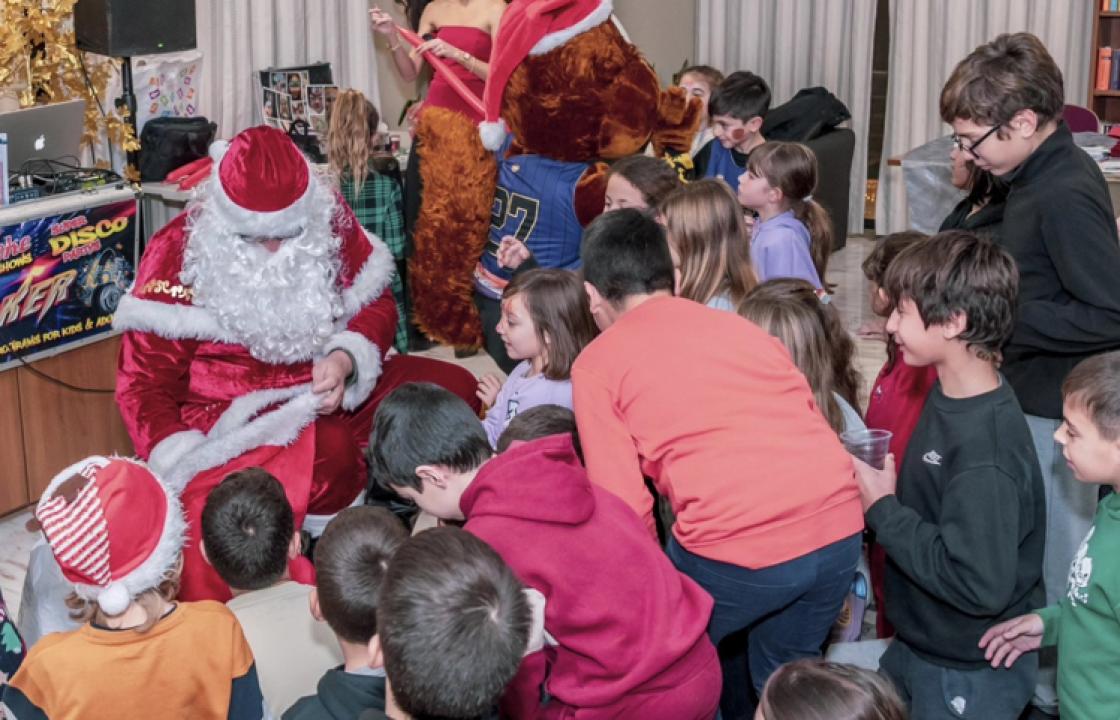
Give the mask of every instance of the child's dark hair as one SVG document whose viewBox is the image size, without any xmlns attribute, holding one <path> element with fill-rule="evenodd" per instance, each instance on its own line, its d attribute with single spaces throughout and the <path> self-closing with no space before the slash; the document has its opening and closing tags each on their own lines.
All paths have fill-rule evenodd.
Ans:
<svg viewBox="0 0 1120 720">
<path fill-rule="evenodd" d="M 819 175 L 817 158 L 810 148 L 798 143 L 772 141 L 763 144 L 753 150 L 748 158 L 748 171 L 755 177 L 764 178 L 770 186 L 780 190 L 796 218 L 807 227 L 810 237 L 810 254 L 824 289 L 830 293 L 833 287 L 826 281 L 826 272 L 834 241 L 834 232 L 831 219 L 827 211 L 811 197 L 816 189 Z"/>
<path fill-rule="evenodd" d="M 393 491 L 394 487 L 408 487 L 422 493 L 422 483 L 416 474 L 416 468 L 422 465 L 442 465 L 460 473 L 477 468 L 492 455 L 487 436 L 476 414 L 462 399 L 444 388 L 430 383 L 409 383 L 392 390 L 380 404 L 375 414 L 367 452 L 369 482 L 384 490 Z"/>
<path fill-rule="evenodd" d="M 604 299 L 613 304 L 621 303 L 626 297 L 660 291 L 674 291 L 674 275 L 672 261 L 663 228 L 647 214 L 635 209 L 624 209 L 601 214 L 584 231 L 580 253 L 584 279 L 598 290 Z"/>
<path fill-rule="evenodd" d="M 381 116 L 373 105 L 359 90 L 347 89 L 339 92 L 330 115 L 327 142 L 328 163 L 332 173 L 341 180 L 349 173 L 355 188 L 361 189 L 369 172 L 368 164 L 374 150 L 374 136 L 378 131 Z"/>
<path fill-rule="evenodd" d="M 503 292 L 503 301 L 519 294 L 527 309 L 538 340 L 544 351 L 543 376 L 555 380 L 569 379 L 572 364 L 585 346 L 593 340 L 598 331 L 590 311 L 587 295 L 578 276 L 574 272 L 560 269 L 534 269 L 515 274 Z"/>
<path fill-rule="evenodd" d="M 1063 384 L 1062 391 L 1064 399 L 1084 409 L 1102 437 L 1110 441 L 1120 440 L 1120 350 L 1094 356 L 1082 361 L 1070 372 Z"/>
<path fill-rule="evenodd" d="M 614 175 L 620 176 L 632 185 L 640 192 L 647 207 L 654 208 L 668 195 L 682 185 L 679 174 L 669 163 L 662 159 L 644 155 L 632 155 L 623 158 L 612 164 L 607 174 L 607 179 Z"/>
<path fill-rule="evenodd" d="M 886 271 L 890 264 L 900 252 L 916 242 L 927 239 L 929 235 L 916 231 L 903 231 L 884 236 L 877 241 L 875 246 L 861 264 L 861 268 L 866 279 L 878 289 L 880 293 L 885 294 L 884 286 Z M 897 344 L 888 338 L 886 345 L 887 358 L 884 366 L 886 373 L 893 369 L 898 360 L 899 353 Z M 892 309 L 888 303 L 885 307 L 877 308 L 873 300 L 872 311 L 882 317 L 889 317 Z"/>
<path fill-rule="evenodd" d="M 724 82 L 725 77 L 721 71 L 709 65 L 693 65 L 685 68 L 678 73 L 678 78 L 682 79 L 686 75 L 693 74 L 702 77 L 708 84 L 713 92 L 720 84 Z"/>
<path fill-rule="evenodd" d="M 418 533 L 398 549 L 381 586 L 379 638 L 384 655 L 386 673 L 399 706 L 413 718 L 476 718 L 489 712 L 516 673 L 528 643 L 531 613 L 520 583 L 498 554 L 479 538 L 455 527 L 441 527 Z"/>
<path fill-rule="evenodd" d="M 720 115 L 735 118 L 745 123 L 756 117 L 765 118 L 770 106 L 771 98 L 771 90 L 764 79 L 750 71 L 738 71 L 730 74 L 713 90 L 709 103 L 709 115 L 713 117 Z"/>
<path fill-rule="evenodd" d="M 569 408 L 552 404 L 544 404 L 527 409 L 513 418 L 498 439 L 496 446 L 497 452 L 505 452 L 514 441 L 526 442 L 558 434 L 571 434 L 574 450 L 582 463 L 583 457 L 574 413 Z"/>
<path fill-rule="evenodd" d="M 767 681 L 760 700 L 761 716 L 766 720 L 906 720 L 907 712 L 897 693 L 886 679 L 877 673 L 849 665 L 814 658 L 793 661 L 778 668 Z"/>
<path fill-rule="evenodd" d="M 887 268 L 900 252 L 914 243 L 929 238 L 927 234 L 916 231 L 903 231 L 886 235 L 879 239 L 874 247 L 861 264 L 861 268 L 866 279 L 871 283 L 880 288 L 884 286 Z"/>
<path fill-rule="evenodd" d="M 949 124 L 958 119 L 969 120 L 978 125 L 1001 126 L 1007 123 L 1020 111 L 1030 109 L 1037 115 L 1039 125 L 1061 117 L 1065 101 L 1061 71 L 1039 38 L 1029 33 L 1000 34 L 990 42 L 978 47 L 956 66 L 941 92 L 939 107 L 942 120 Z M 997 133 L 1004 138 L 1003 127 Z"/>
<path fill-rule="evenodd" d="M 967 322 L 966 329 L 957 337 L 982 359 L 999 360 L 1001 348 L 1012 335 L 1019 279 L 1017 266 L 1009 254 L 999 246 L 968 231 L 949 230 L 912 244 L 898 255 L 887 269 L 883 287 L 893 307 L 906 298 L 913 301 L 925 326 L 948 323 L 957 313 L 963 313 Z"/>
<path fill-rule="evenodd" d="M 208 494 L 201 516 L 201 535 L 207 559 L 219 576 L 232 588 L 240 590 L 255 590 L 269 587 L 282 579 L 288 564 L 288 551 L 295 531 L 293 511 L 280 482 L 268 472 L 257 466 L 231 473 Z"/>
<path fill-rule="evenodd" d="M 832 393 L 838 394 L 854 408 L 858 408 L 858 394 L 861 380 L 853 362 L 855 346 L 832 304 L 823 302 L 810 282 L 795 278 L 778 278 L 762 283 L 746 296 L 738 308 L 739 314 L 757 324 L 784 344 L 795 364 L 805 376 L 821 411 L 837 433 L 845 431 L 844 416 Z"/>
<path fill-rule="evenodd" d="M 377 633 L 378 594 L 393 555 L 409 536 L 397 517 L 383 508 L 360 506 L 344 509 L 330 521 L 315 547 L 316 584 L 320 612 L 334 633 L 344 641 L 364 645 Z"/>
</svg>

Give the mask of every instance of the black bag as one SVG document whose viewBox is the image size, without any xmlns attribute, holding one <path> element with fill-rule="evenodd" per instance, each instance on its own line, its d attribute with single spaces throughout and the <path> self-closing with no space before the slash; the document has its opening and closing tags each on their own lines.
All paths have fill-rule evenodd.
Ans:
<svg viewBox="0 0 1120 720">
<path fill-rule="evenodd" d="M 181 118 L 177 117 L 152 118 L 145 124 L 140 137 L 141 148 L 139 166 L 141 180 L 151 182 L 163 181 L 171 171 L 193 161 L 206 156 L 208 147 L 216 133 L 217 125 L 202 117 Z"/>
<path fill-rule="evenodd" d="M 829 91 L 822 87 L 813 87 L 801 90 L 788 102 L 769 111 L 763 124 L 761 132 L 767 140 L 776 140 L 802 142 L 813 139 L 844 122 L 851 119 L 851 114 L 847 107 Z"/>
<path fill-rule="evenodd" d="M 288 135 L 300 151 L 313 163 L 325 163 L 327 159 L 321 150 L 318 137 L 311 133 L 310 125 L 305 120 L 295 120 L 290 125 Z"/>
</svg>

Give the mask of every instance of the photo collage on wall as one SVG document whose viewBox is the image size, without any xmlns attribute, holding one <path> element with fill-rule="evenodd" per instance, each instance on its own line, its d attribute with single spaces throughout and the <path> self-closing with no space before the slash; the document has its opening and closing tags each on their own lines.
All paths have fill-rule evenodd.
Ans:
<svg viewBox="0 0 1120 720">
<path fill-rule="evenodd" d="M 265 124 L 281 129 L 287 132 L 294 121 L 301 120 L 309 124 L 311 133 L 319 136 L 326 136 L 328 113 L 338 96 L 338 86 L 331 84 L 311 84 L 308 70 L 291 71 L 275 70 L 268 73 L 269 83 L 262 88 L 261 112 Z"/>
</svg>

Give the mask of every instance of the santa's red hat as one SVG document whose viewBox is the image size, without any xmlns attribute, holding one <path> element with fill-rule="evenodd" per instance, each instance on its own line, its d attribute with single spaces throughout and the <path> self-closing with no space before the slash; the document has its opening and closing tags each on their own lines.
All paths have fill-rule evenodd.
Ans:
<svg viewBox="0 0 1120 720">
<path fill-rule="evenodd" d="M 598 26 L 609 19 L 612 12 L 612 0 L 513 0 L 503 15 L 498 35 L 493 44 L 494 52 L 489 59 L 489 72 L 484 92 L 485 117 L 479 128 L 484 146 L 491 150 L 499 150 L 505 138 L 506 129 L 500 117 L 503 93 L 514 70 L 527 56 L 542 55 L 562 45 L 581 33 Z"/>
<path fill-rule="evenodd" d="M 126 610 L 134 597 L 159 585 L 180 556 L 185 530 L 185 523 L 179 502 L 146 465 L 134 460 L 93 456 L 70 466 L 54 477 L 37 505 L 35 515 L 65 578 L 72 584 L 80 597 L 97 602 L 100 609 L 108 615 L 118 615 Z"/>
<path fill-rule="evenodd" d="M 287 135 L 278 129 L 258 125 L 241 132 L 231 141 L 214 141 L 209 150 L 214 166 L 208 189 L 210 207 L 223 218 L 231 232 L 250 237 L 289 237 L 300 233 L 305 226 L 310 213 L 317 180 L 307 160 Z"/>
</svg>

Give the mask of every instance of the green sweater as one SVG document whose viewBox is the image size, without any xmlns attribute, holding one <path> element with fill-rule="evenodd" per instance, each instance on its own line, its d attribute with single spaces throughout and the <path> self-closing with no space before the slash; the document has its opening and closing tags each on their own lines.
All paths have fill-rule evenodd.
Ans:
<svg viewBox="0 0 1120 720">
<path fill-rule="evenodd" d="M 1101 501 L 1093 525 L 1073 560 L 1070 570 L 1066 597 L 1058 604 L 1038 611 L 1045 624 L 1043 646 L 1058 645 L 1058 688 L 1060 712 L 1063 720 L 1115 720 L 1120 717 L 1120 684 L 1117 680 L 1117 670 L 1120 666 L 1120 495 L 1113 493 Z"/>
</svg>

